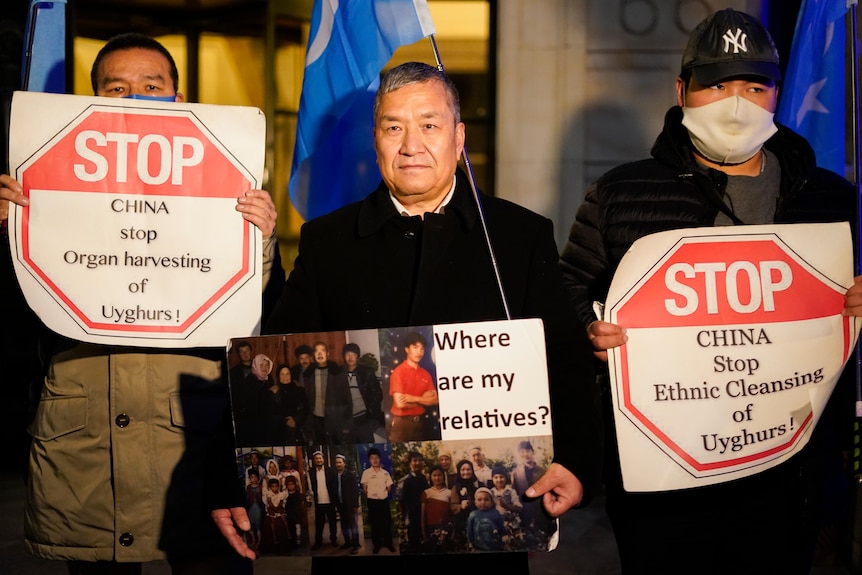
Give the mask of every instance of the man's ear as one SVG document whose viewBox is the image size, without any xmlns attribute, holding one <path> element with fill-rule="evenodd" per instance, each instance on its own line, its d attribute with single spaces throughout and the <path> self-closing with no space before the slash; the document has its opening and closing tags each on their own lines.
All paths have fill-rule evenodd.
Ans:
<svg viewBox="0 0 862 575">
<path fill-rule="evenodd" d="M 175 102 L 179 102 L 178 103 L 184 102 L 184 97 L 182 93 L 181 92 L 177 92 L 175 96 Z"/>
<path fill-rule="evenodd" d="M 677 99 L 677 105 L 681 107 L 685 107 L 685 83 L 680 76 L 676 80 L 675 88 Z"/>
</svg>

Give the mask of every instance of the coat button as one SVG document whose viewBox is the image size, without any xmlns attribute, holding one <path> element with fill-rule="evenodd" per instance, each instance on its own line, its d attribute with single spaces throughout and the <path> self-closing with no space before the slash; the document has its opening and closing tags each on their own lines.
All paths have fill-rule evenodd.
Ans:
<svg viewBox="0 0 862 575">
<path fill-rule="evenodd" d="M 406 232 L 404 237 L 409 240 L 410 240 L 414 239 L 415 235 L 416 234 L 412 231 L 407 231 L 409 232 Z"/>
<path fill-rule="evenodd" d="M 121 413 L 115 418 L 115 422 L 118 427 L 123 428 L 129 425 L 130 421 L 130 417 L 125 413 Z"/>
<path fill-rule="evenodd" d="M 130 533 L 127 532 L 120 535 L 119 540 L 120 545 L 124 547 L 128 547 L 132 545 L 134 541 L 134 536 Z"/>
</svg>

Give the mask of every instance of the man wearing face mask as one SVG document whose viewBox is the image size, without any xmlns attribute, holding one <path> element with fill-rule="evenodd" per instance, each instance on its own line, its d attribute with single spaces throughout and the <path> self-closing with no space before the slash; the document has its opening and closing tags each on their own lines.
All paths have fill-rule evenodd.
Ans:
<svg viewBox="0 0 862 575">
<path fill-rule="evenodd" d="M 25 546 L 30 553 L 48 559 L 67 560 L 70 574 L 141 574 L 143 562 L 167 558 L 173 574 L 239 575 L 251 572 L 253 554 L 235 532 L 225 539 L 219 528 L 235 520 L 242 530 L 250 529 L 237 476 L 229 403 L 224 348 L 160 349 L 89 344 L 61 337 L 41 327 L 40 349 L 45 361 L 41 395 L 29 430 L 32 435 L 25 520 Z M 100 51 L 92 67 L 92 84 L 95 96 L 143 98 L 182 103 L 176 65 L 170 53 L 156 40 L 139 34 L 123 34 L 111 39 Z M 264 287 L 275 257 L 275 208 L 266 190 L 237 191 L 236 215 L 256 225 L 263 233 Z M 19 183 L 8 175 L 0 175 L 0 223 L 5 224 L 10 202 L 29 206 Z"/>
<path fill-rule="evenodd" d="M 850 221 L 855 230 L 855 195 L 848 181 L 816 166 L 813 151 L 803 138 L 773 121 L 781 77 L 778 55 L 769 33 L 755 17 L 729 9 L 714 13 L 699 24 L 689 38 L 676 84 L 677 104 L 667 112 L 664 127 L 651 150 L 652 158 L 616 167 L 591 185 L 578 212 L 560 261 L 568 291 L 599 359 L 607 362 L 607 349 L 625 344 L 625 328 L 596 319 L 591 302 L 605 300 L 611 279 L 623 255 L 635 240 L 652 233 L 673 229 L 725 225 Z M 702 488 L 658 493 L 626 493 L 622 486 L 609 389 L 603 388 L 607 429 L 605 479 L 608 511 L 617 541 L 623 573 L 808 573 L 825 504 L 845 475 L 841 453 L 843 439 L 852 437 L 852 370 L 846 370 L 807 448 L 784 464 L 745 479 Z M 846 296 L 845 315 L 862 315 L 862 278 L 857 278 Z M 847 418 L 847 429 L 841 427 L 840 416 Z"/>
</svg>

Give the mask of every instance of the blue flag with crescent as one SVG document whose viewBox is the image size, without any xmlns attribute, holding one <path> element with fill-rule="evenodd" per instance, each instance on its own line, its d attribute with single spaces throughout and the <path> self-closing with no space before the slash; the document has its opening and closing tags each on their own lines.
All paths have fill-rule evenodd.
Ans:
<svg viewBox="0 0 862 575">
<path fill-rule="evenodd" d="M 791 53 L 782 87 L 776 119 L 806 138 L 814 149 L 818 165 L 843 176 L 846 172 L 845 149 L 845 27 L 843 19 L 850 5 L 856 4 L 854 0 L 803 0 L 796 25 Z"/>
<path fill-rule="evenodd" d="M 315 0 L 312 17 L 298 118 L 296 138 L 289 188 L 292 203 L 303 218 L 309 220 L 364 197 L 381 181 L 373 146 L 373 102 L 381 71 L 399 46 L 411 44 L 436 32 L 425 0 Z"/>
</svg>

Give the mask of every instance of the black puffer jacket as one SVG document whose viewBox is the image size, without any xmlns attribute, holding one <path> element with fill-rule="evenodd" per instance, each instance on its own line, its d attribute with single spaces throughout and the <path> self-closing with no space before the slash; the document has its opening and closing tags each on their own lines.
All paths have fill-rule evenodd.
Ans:
<svg viewBox="0 0 862 575">
<path fill-rule="evenodd" d="M 592 309 L 592 301 L 604 301 L 611 280 L 622 257 L 635 240 L 652 233 L 674 229 L 711 226 L 720 210 L 740 224 L 721 199 L 728 179 L 722 171 L 700 169 L 692 156 L 692 145 L 686 130 L 681 123 L 683 110 L 675 105 L 666 115 L 664 128 L 652 148 L 652 158 L 623 165 L 609 171 L 590 186 L 584 202 L 579 209 L 560 262 L 569 295 L 574 301 L 584 326 L 596 319 Z M 856 230 L 856 201 L 852 186 L 844 179 L 829 171 L 816 167 L 814 153 L 806 140 L 780 124 L 778 132 L 766 142 L 765 148 L 777 156 L 781 167 L 781 186 L 774 219 L 774 223 L 799 223 L 851 221 L 851 229 Z"/>
</svg>

